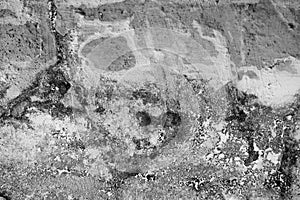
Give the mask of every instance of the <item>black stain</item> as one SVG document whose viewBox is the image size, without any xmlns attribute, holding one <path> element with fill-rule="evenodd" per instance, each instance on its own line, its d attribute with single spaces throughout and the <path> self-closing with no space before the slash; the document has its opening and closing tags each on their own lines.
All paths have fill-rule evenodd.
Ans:
<svg viewBox="0 0 300 200">
<path fill-rule="evenodd" d="M 12 198 L 10 196 L 9 192 L 5 191 L 0 191 L 0 197 L 4 198 L 6 200 L 12 200 Z"/>
<path fill-rule="evenodd" d="M 295 25 L 292 23 L 288 23 L 288 27 L 291 29 L 295 29 Z"/>
<path fill-rule="evenodd" d="M 146 126 L 150 125 L 151 123 L 151 118 L 149 114 L 147 112 L 143 111 L 138 111 L 136 114 L 136 118 L 138 119 L 139 123 L 139 125 L 143 127 Z"/>
<path fill-rule="evenodd" d="M 163 117 L 163 127 L 166 128 L 174 128 L 180 126 L 181 122 L 181 117 L 179 113 L 178 112 L 170 111 L 170 110 L 166 112 Z"/>
<path fill-rule="evenodd" d="M 51 116 L 57 118 L 63 118 L 67 116 L 71 116 L 75 111 L 75 109 L 71 107 L 65 106 L 63 103 L 59 102 L 55 102 L 48 100 L 49 101 L 39 102 L 35 102 L 31 103 L 31 107 L 35 107 L 42 111 L 48 111 Z"/>
<path fill-rule="evenodd" d="M 149 148 L 151 144 L 148 139 L 142 138 L 144 139 L 139 139 L 133 138 L 132 140 L 135 145 L 136 145 L 136 149 L 138 150 L 147 149 Z"/>
<path fill-rule="evenodd" d="M 160 99 L 159 98 L 156 94 L 150 93 L 152 92 L 145 90 L 147 89 L 140 88 L 142 89 L 137 90 L 132 92 L 132 96 L 136 99 L 140 99 L 142 100 L 144 105 L 149 104 L 154 104 L 158 103 Z"/>
<path fill-rule="evenodd" d="M 244 160 L 244 164 L 245 166 L 249 166 L 250 164 L 258 159 L 259 155 L 259 153 L 258 152 L 254 150 L 254 142 L 253 138 L 248 136 L 247 143 L 248 141 L 248 146 L 247 151 L 248 155 L 247 159 Z"/>
<path fill-rule="evenodd" d="M 40 96 L 45 99 L 46 99 L 52 94 L 53 94 L 59 99 L 60 99 L 67 93 L 71 86 L 71 85 L 67 80 L 64 74 L 64 72 L 59 69 L 51 68 L 50 68 L 39 74 L 38 75 L 34 84 L 38 87 L 38 96 Z"/>
<path fill-rule="evenodd" d="M 284 146 L 282 154 L 282 156 L 279 169 L 274 173 L 270 174 L 264 184 L 267 188 L 277 190 L 279 194 L 282 199 L 290 199 L 291 197 L 291 188 L 295 179 L 295 176 L 293 172 L 294 167 L 296 167 L 297 161 L 299 157 L 300 153 L 299 143 L 293 139 L 288 137 L 286 137 L 283 142 L 284 142 Z"/>
<path fill-rule="evenodd" d="M 105 108 L 103 106 L 99 105 L 98 106 L 95 110 L 96 113 L 103 114 L 105 112 Z"/>
</svg>

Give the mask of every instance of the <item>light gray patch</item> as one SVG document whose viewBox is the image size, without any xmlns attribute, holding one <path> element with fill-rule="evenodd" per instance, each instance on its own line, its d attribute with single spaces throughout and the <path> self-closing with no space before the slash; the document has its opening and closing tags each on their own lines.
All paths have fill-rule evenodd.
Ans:
<svg viewBox="0 0 300 200">
<path fill-rule="evenodd" d="M 198 32 L 199 31 L 192 31 L 192 38 L 196 41 L 194 42 L 198 42 L 204 49 L 208 51 L 210 56 L 215 57 L 217 57 L 219 53 L 215 48 L 215 45 L 210 41 L 201 37 Z"/>
<path fill-rule="evenodd" d="M 191 64 L 187 59 L 183 57 L 182 59 L 183 63 L 183 64 L 190 65 Z"/>
<path fill-rule="evenodd" d="M 231 71 L 234 76 L 237 74 L 236 71 L 236 69 L 234 65 L 232 64 L 230 64 Z"/>
<path fill-rule="evenodd" d="M 242 71 L 240 71 L 236 74 L 239 74 L 237 76 L 239 81 L 242 80 L 243 76 L 244 76 L 244 72 Z"/>
<path fill-rule="evenodd" d="M 121 56 L 115 60 L 109 65 L 107 69 L 110 71 L 115 71 L 115 72 L 123 70 L 127 70 L 134 67 L 136 64 L 136 59 L 132 51 L 129 52 Z"/>
<path fill-rule="evenodd" d="M 297 68 L 296 70 L 294 67 L 292 67 L 291 63 L 292 65 L 292 61 L 290 60 L 287 61 L 278 63 L 275 67 L 276 69 L 280 71 L 284 71 L 288 72 L 292 74 L 298 74 Z"/>
<path fill-rule="evenodd" d="M 244 71 L 239 71 L 238 74 L 238 80 L 242 80 L 245 75 L 249 77 L 251 79 L 259 79 L 259 78 L 255 72 L 251 70 L 247 70 L 246 72 Z"/>
<path fill-rule="evenodd" d="M 120 36 L 116 36 L 118 37 L 113 37 L 105 40 L 95 47 L 93 49 L 87 56 L 88 59 L 93 62 L 96 67 L 107 68 L 112 62 L 128 52 L 132 51 L 131 50 L 128 46 L 126 37 Z"/>
<path fill-rule="evenodd" d="M 86 56 L 88 54 L 97 46 L 101 44 L 106 38 L 100 38 L 93 40 L 86 44 L 81 51 L 82 55 Z"/>
<path fill-rule="evenodd" d="M 118 48 L 118 46 L 127 46 L 127 39 L 123 36 L 117 36 L 119 37 L 115 37 L 105 40 L 105 43 L 111 44 L 108 46 L 112 46 Z"/>
<path fill-rule="evenodd" d="M 204 39 L 202 39 L 201 43 L 204 49 L 205 49 L 209 52 L 210 56 L 215 57 L 216 57 L 220 54 L 219 53 L 215 48 L 215 46 L 211 41 Z"/>
<path fill-rule="evenodd" d="M 140 28 L 136 28 L 135 30 L 134 28 L 135 35 L 134 39 L 135 43 L 138 48 L 146 48 L 147 46 L 145 35 L 146 35 L 146 29 Z"/>
<path fill-rule="evenodd" d="M 207 26 L 203 25 L 202 28 L 202 29 L 203 36 L 212 37 L 210 38 L 215 38 L 216 37 L 213 31 L 213 29 Z"/>
<path fill-rule="evenodd" d="M 249 70 L 244 74 L 246 75 L 251 79 L 259 79 L 257 75 L 254 71 Z"/>
<path fill-rule="evenodd" d="M 147 19 L 150 27 L 155 27 L 168 28 L 164 13 L 162 12 L 158 9 L 152 9 L 148 11 L 147 12 Z"/>
</svg>

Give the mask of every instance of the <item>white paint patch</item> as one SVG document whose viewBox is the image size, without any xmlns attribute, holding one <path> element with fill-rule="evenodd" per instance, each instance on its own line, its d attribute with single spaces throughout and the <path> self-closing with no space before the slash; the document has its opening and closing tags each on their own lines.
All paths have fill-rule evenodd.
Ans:
<svg viewBox="0 0 300 200">
<path fill-rule="evenodd" d="M 261 102 L 267 105 L 274 106 L 280 106 L 293 101 L 294 99 L 294 95 L 299 92 L 300 86 L 300 61 L 294 58 L 290 58 L 292 61 L 291 67 L 296 70 L 296 73 L 292 73 L 287 71 L 280 71 L 275 68 L 271 69 L 265 69 L 259 70 L 255 67 L 248 67 L 244 69 L 249 69 L 254 71 L 258 75 L 259 79 L 251 79 L 247 76 L 243 76 L 242 80 L 237 81 L 237 85 L 238 89 L 257 96 Z"/>
<path fill-rule="evenodd" d="M 64 1 L 59 3 L 60 6 L 73 6 L 77 7 L 81 5 L 84 5 L 89 8 L 93 8 L 98 6 L 101 5 L 115 3 L 119 2 L 123 2 L 125 0 L 87 0 L 89 1 L 83 0 L 64 0 Z"/>
<path fill-rule="evenodd" d="M 270 161 L 276 165 L 279 163 L 279 159 L 281 154 L 279 153 L 277 154 L 272 151 L 271 151 L 267 153 L 267 155 L 266 159 Z"/>
<path fill-rule="evenodd" d="M 17 86 L 13 85 L 7 90 L 7 96 L 5 96 L 9 99 L 12 99 L 17 97 L 21 92 L 19 88 Z"/>
</svg>

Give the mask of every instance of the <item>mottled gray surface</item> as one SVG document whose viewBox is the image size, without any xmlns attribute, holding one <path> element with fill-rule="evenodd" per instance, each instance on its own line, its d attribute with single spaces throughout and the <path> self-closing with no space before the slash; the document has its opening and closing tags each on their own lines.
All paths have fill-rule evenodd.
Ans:
<svg viewBox="0 0 300 200">
<path fill-rule="evenodd" d="M 225 200 L 229 199 L 248 200 L 296 200 L 300 198 L 299 148 L 300 132 L 300 94 L 295 94 L 293 100 L 279 106 L 266 105 L 256 96 L 238 88 L 237 84 L 247 76 L 250 82 L 263 79 L 257 71 L 286 74 L 295 77 L 299 76 L 297 62 L 300 58 L 300 5 L 298 1 L 262 0 L 256 2 L 226 1 L 166 1 L 130 0 L 91 7 L 74 1 L 51 0 L 11 1 L 0 1 L 0 130 L 0 200 L 29 200 L 50 199 L 73 200 L 182 199 Z M 221 56 L 228 58 L 233 79 L 218 88 L 202 76 L 215 60 Z M 203 65 L 202 74 L 198 74 L 197 65 L 183 55 L 190 54 Z M 201 25 L 202 35 L 195 27 L 195 23 Z M 179 46 L 183 44 L 181 49 L 172 49 L 175 43 Z M 218 40 L 224 40 L 224 44 L 215 45 Z M 131 49 L 134 43 L 142 49 Z M 218 74 L 221 81 L 226 74 Z M 168 35 L 168 31 L 179 36 Z M 120 31 L 124 35 L 116 36 Z M 208 73 L 220 73 L 216 70 Z"/>
</svg>

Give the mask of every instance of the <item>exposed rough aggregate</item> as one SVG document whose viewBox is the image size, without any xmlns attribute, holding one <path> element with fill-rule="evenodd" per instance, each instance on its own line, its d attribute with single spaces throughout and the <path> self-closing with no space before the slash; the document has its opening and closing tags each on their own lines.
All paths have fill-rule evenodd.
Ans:
<svg viewBox="0 0 300 200">
<path fill-rule="evenodd" d="M 0 200 L 17 200 L 60 199 L 65 200 L 174 199 L 236 200 L 300 200 L 300 92 L 300 5 L 299 1 L 267 0 L 220 0 L 216 1 L 196 0 L 155 0 L 94 0 L 86 2 L 81 0 L 0 0 Z"/>
</svg>

